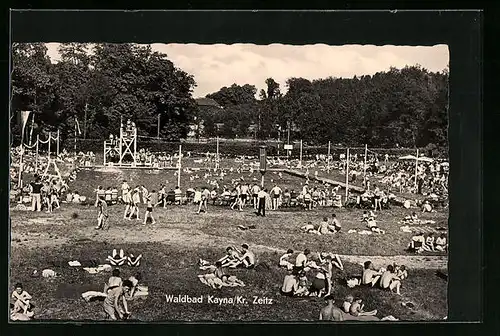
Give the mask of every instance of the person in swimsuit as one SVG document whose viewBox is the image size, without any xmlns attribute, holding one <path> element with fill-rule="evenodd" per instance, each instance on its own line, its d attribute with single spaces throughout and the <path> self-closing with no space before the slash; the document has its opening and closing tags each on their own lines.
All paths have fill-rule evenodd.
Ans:
<svg viewBox="0 0 500 336">
<path fill-rule="evenodd" d="M 119 319 L 127 319 L 130 315 L 126 298 L 129 294 L 130 291 L 133 286 L 130 280 L 124 280 L 121 286 L 112 287 L 108 289 L 106 293 L 107 295 L 105 299 L 103 304 L 104 310 L 108 316 L 112 320 L 117 320 L 117 314 Z M 120 306 L 120 302 L 123 308 Z"/>
<path fill-rule="evenodd" d="M 344 321 L 343 314 L 340 308 L 336 307 L 334 304 L 334 300 L 332 296 L 325 296 L 325 301 L 327 302 L 327 306 L 325 307 L 320 311 L 319 320 L 330 321 L 338 321 L 336 322 Z"/>
<path fill-rule="evenodd" d="M 148 218 L 150 218 L 152 222 L 153 225 L 157 223 L 156 222 L 154 218 L 152 213 L 153 211 L 153 205 L 151 201 L 151 195 L 148 195 L 146 199 L 147 201 L 147 205 L 143 223 L 143 225 L 146 225 L 147 223 Z"/>
<path fill-rule="evenodd" d="M 366 261 L 364 264 L 364 269 L 362 277 L 362 284 L 365 285 L 370 285 L 373 287 L 380 280 L 381 274 L 381 273 L 375 270 L 374 269 L 373 263 L 370 261 Z"/>
<path fill-rule="evenodd" d="M 284 279 L 283 284 L 280 290 L 281 295 L 286 296 L 293 297 L 295 292 L 298 290 L 299 282 L 297 277 L 293 272 L 292 270 L 288 270 L 288 272 Z"/>
<path fill-rule="evenodd" d="M 397 294 L 401 296 L 400 291 L 401 282 L 400 280 L 395 273 L 395 271 L 393 265 L 388 265 L 386 270 L 382 275 L 380 281 L 381 288 L 385 289 L 389 289 L 392 292 L 395 288 Z"/>
</svg>

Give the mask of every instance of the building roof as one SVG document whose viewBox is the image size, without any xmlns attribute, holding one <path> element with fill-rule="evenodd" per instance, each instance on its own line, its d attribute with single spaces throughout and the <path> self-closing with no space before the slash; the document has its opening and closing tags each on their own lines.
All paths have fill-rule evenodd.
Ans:
<svg viewBox="0 0 500 336">
<path fill-rule="evenodd" d="M 214 100 L 209 98 L 203 97 L 201 98 L 197 98 L 195 99 L 196 103 L 200 106 L 212 106 L 220 108 L 222 107 Z"/>
</svg>

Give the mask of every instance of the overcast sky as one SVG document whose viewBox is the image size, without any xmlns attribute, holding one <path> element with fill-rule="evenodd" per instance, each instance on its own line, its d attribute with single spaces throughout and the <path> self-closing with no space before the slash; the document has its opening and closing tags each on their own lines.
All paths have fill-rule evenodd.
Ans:
<svg viewBox="0 0 500 336">
<path fill-rule="evenodd" d="M 167 54 L 169 59 L 178 67 L 190 74 L 194 75 L 197 86 L 194 90 L 194 97 L 203 97 L 208 94 L 217 91 L 224 86 L 229 86 L 235 83 L 240 85 L 249 84 L 255 85 L 259 90 L 265 87 L 265 79 L 271 77 L 277 81 L 280 85 L 282 92 L 286 92 L 285 81 L 291 77 L 302 77 L 312 80 L 331 76 L 344 78 L 363 75 L 371 75 L 380 71 L 386 71 L 392 66 L 399 68 L 409 65 L 419 64 L 430 71 L 441 71 L 449 64 L 448 46 L 444 45 L 438 45 L 431 47 L 357 45 L 331 46 L 322 44 L 299 46 L 277 44 L 265 45 L 241 44 L 225 45 L 221 44 L 211 45 L 183 44 L 152 44 L 152 50 Z M 53 62 L 60 58 L 57 49 L 59 43 L 47 43 L 48 53 Z"/>
</svg>

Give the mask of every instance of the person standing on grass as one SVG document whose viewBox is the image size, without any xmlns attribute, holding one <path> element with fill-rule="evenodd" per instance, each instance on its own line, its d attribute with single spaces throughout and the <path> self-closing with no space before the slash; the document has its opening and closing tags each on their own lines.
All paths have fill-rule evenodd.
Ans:
<svg viewBox="0 0 500 336">
<path fill-rule="evenodd" d="M 131 199 L 132 202 L 130 216 L 129 214 L 128 220 L 131 220 L 133 215 L 136 213 L 136 219 L 139 220 L 140 220 L 139 208 L 140 201 L 140 197 L 138 188 L 134 189 L 132 194 Z"/>
<path fill-rule="evenodd" d="M 325 296 L 325 301 L 327 302 L 327 306 L 325 307 L 320 311 L 319 320 L 331 321 L 335 321 L 339 322 L 344 320 L 342 311 L 337 307 L 334 304 L 335 301 L 331 295 L 327 295 L 329 296 Z"/>
<path fill-rule="evenodd" d="M 147 223 L 148 218 L 152 218 L 151 219 L 153 225 L 157 223 L 156 222 L 154 218 L 152 213 L 153 211 L 153 204 L 151 199 L 151 195 L 150 195 L 146 197 L 146 200 L 147 204 L 146 211 L 144 217 L 143 225 L 146 225 Z"/>
<path fill-rule="evenodd" d="M 124 204 L 129 205 L 130 201 L 129 202 L 130 192 L 130 187 L 125 179 L 123 182 L 121 186 L 122 196 L 122 200 Z"/>
<path fill-rule="evenodd" d="M 241 192 L 240 196 L 241 200 L 241 211 L 245 205 L 248 199 L 249 190 L 249 186 L 245 181 L 241 186 Z"/>
<path fill-rule="evenodd" d="M 277 185 L 274 185 L 270 192 L 272 196 L 272 206 L 273 210 L 277 210 L 278 208 L 278 201 L 280 197 L 282 192 L 281 188 Z"/>
<path fill-rule="evenodd" d="M 254 184 L 252 187 L 253 205 L 254 209 L 257 210 L 258 210 L 258 198 L 259 200 L 258 194 L 261 190 L 261 189 L 258 184 Z"/>
<path fill-rule="evenodd" d="M 30 184 L 30 191 L 32 202 L 32 211 L 41 211 L 41 194 L 42 188 L 43 186 L 41 182 L 40 177 L 36 176 L 35 181 L 31 183 Z"/>
<path fill-rule="evenodd" d="M 108 316 L 112 320 L 117 320 L 117 314 L 119 319 L 129 318 L 130 314 L 126 298 L 130 294 L 128 294 L 133 286 L 130 280 L 124 280 L 121 286 L 118 286 L 107 290 L 107 295 L 103 303 L 104 309 Z M 120 306 L 120 302 L 123 308 Z"/>
<path fill-rule="evenodd" d="M 201 193 L 200 192 L 201 197 L 199 201 L 198 212 L 197 210 L 198 215 L 200 213 L 202 209 L 206 212 L 208 211 L 207 203 L 210 196 L 210 191 L 205 187 Z"/>
<path fill-rule="evenodd" d="M 374 203 L 375 211 L 377 211 L 377 207 L 380 211 L 382 210 L 381 203 L 381 192 L 378 186 L 374 185 Z"/>
<path fill-rule="evenodd" d="M 97 221 L 97 225 L 95 228 L 96 230 L 101 229 L 109 229 L 108 220 L 108 208 L 107 203 L 102 197 L 98 197 L 98 205 L 99 209 Z"/>
<path fill-rule="evenodd" d="M 266 199 L 268 196 L 267 189 L 263 189 L 258 192 L 258 211 L 257 215 L 261 215 L 261 216 L 265 217 Z"/>
</svg>

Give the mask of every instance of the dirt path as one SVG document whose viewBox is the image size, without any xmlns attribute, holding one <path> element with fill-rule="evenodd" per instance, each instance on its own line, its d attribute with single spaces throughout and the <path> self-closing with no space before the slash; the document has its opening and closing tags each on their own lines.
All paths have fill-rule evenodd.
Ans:
<svg viewBox="0 0 500 336">
<path fill-rule="evenodd" d="M 210 235 L 198 230 L 193 230 L 188 233 L 186 230 L 171 228 L 163 228 L 151 226 L 145 227 L 139 225 L 126 231 L 120 228 L 112 228 L 108 231 L 97 231 L 90 227 L 81 227 L 70 232 L 61 237 L 60 235 L 43 232 L 29 232 L 19 233 L 13 228 L 11 236 L 12 246 L 27 246 L 40 248 L 58 246 L 85 239 L 96 241 L 113 243 L 118 245 L 124 241 L 131 243 L 158 242 L 166 244 L 192 248 L 220 248 L 221 246 L 236 245 L 240 243 L 227 237 Z M 377 266 L 383 266 L 394 263 L 407 266 L 412 269 L 447 269 L 447 256 L 410 256 L 406 255 L 394 256 L 374 256 L 340 255 L 342 260 L 362 265 L 365 261 L 370 260 Z M 251 247 L 257 252 L 271 252 L 284 253 L 286 250 L 268 246 L 255 244 Z M 52 225 L 58 222 L 56 217 L 51 221 Z M 31 220 L 38 223 L 38 220 Z"/>
</svg>

